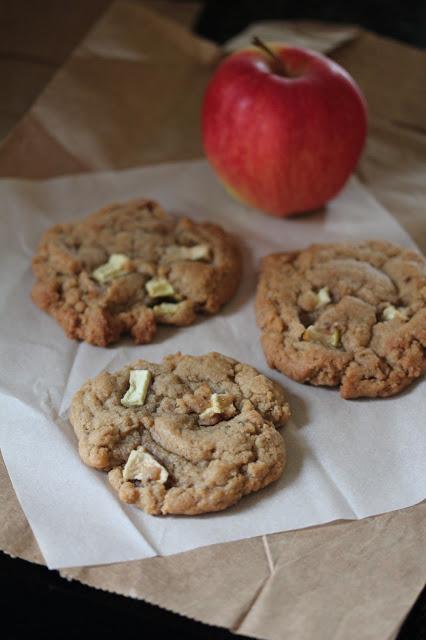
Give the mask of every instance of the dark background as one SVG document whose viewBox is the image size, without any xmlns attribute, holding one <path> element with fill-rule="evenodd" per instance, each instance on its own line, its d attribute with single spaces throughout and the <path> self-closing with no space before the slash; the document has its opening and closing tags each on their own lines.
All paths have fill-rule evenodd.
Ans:
<svg viewBox="0 0 426 640">
<path fill-rule="evenodd" d="M 2 639 L 9 640 L 34 637 L 38 638 L 83 639 L 89 637 L 114 640 L 153 635 L 157 637 L 184 637 L 188 640 L 196 639 L 222 640 L 235 638 L 230 632 L 189 620 L 144 602 L 102 592 L 61 578 L 57 572 L 17 559 L 12 559 L 0 552 L 1 623 Z M 317 2 L 305 0 L 297 2 L 270 0 L 220 1 L 206 1 L 193 29 L 199 34 L 220 43 L 235 35 L 253 21 L 277 19 L 316 19 L 330 22 L 358 24 L 379 34 L 395 38 L 415 46 L 424 47 L 426 43 L 426 2 L 419 0 L 391 1 L 381 0 L 358 0 L 353 3 L 334 1 Z M 424 640 L 426 636 L 426 588 L 406 620 L 398 636 L 398 640 Z M 38 2 L 42 20 L 43 2 Z"/>
<path fill-rule="evenodd" d="M 149 637 L 155 640 L 160 638 L 194 640 L 230 640 L 244 636 L 236 636 L 221 628 L 205 625 L 141 601 L 99 591 L 76 582 L 69 582 L 61 578 L 57 572 L 22 560 L 10 558 L 0 552 L 0 578 L 2 587 L 1 606 L 1 637 L 5 640 L 16 640 L 37 638 L 61 640 L 112 640 L 142 640 Z M 426 589 L 405 622 L 398 636 L 398 640 L 424 640 L 426 627 Z M 283 640 L 297 640 L 297 638 L 287 638 L 283 631 Z"/>
<path fill-rule="evenodd" d="M 426 47 L 426 0 L 353 0 L 353 2 L 342 0 L 326 0 L 322 1 L 308 0 L 291 1 L 285 0 L 248 0 L 236 1 L 216 0 L 205 2 L 203 10 L 197 22 L 195 29 L 200 35 L 220 43 L 235 35 L 250 23 L 259 20 L 272 20 L 295 19 L 318 20 L 329 22 L 357 24 L 375 33 L 394 38 L 418 47 Z"/>
</svg>

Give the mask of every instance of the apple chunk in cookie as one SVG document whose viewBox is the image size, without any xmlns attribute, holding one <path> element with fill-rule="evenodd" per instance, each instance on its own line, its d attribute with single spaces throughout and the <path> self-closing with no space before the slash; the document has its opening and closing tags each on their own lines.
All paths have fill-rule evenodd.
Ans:
<svg viewBox="0 0 426 640">
<path fill-rule="evenodd" d="M 116 342 L 122 334 L 129 333 L 137 344 L 149 343 L 154 337 L 158 324 L 191 325 L 199 314 L 214 314 L 233 296 L 239 283 L 241 274 L 241 255 L 235 240 L 219 226 L 209 223 L 196 223 L 187 218 L 176 218 L 167 214 L 152 200 L 136 200 L 123 204 L 111 205 L 81 221 L 56 226 L 45 232 L 33 262 L 33 270 L 37 280 L 32 291 L 33 301 L 57 320 L 68 337 L 101 346 Z"/>
<path fill-rule="evenodd" d="M 108 476 L 120 499 L 136 506 L 151 514 L 181 514 L 192 515 L 224 509 L 234 504 L 247 494 L 259 490 L 280 477 L 285 464 L 284 440 L 278 430 L 288 419 L 290 413 L 282 388 L 251 367 L 217 353 L 210 353 L 204 356 L 187 356 L 179 354 L 166 357 L 160 365 L 140 360 L 112 374 L 105 372 L 86 382 L 73 398 L 70 417 L 78 440 L 80 456 L 87 465 L 109 472 Z"/>
<path fill-rule="evenodd" d="M 391 396 L 403 389 L 426 371 L 426 259 L 417 253 L 385 242 L 368 241 L 355 244 L 333 244 L 315 245 L 300 251 L 270 255 L 263 259 L 256 300 L 257 321 L 262 333 L 262 344 L 269 365 L 298 381 L 317 385 L 340 386 L 341 395 L 345 398 Z"/>
</svg>

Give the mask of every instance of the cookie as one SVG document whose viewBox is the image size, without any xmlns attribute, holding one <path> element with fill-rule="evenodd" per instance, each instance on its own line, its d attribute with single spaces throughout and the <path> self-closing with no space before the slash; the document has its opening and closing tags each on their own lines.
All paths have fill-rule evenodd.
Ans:
<svg viewBox="0 0 426 640">
<path fill-rule="evenodd" d="M 70 416 L 78 440 L 80 457 L 88 466 L 108 471 L 109 480 L 123 502 L 133 504 L 150 514 L 181 514 L 192 515 L 222 510 L 234 504 L 245 495 L 258 490 L 280 477 L 285 463 L 284 440 L 277 430 L 289 418 L 289 410 L 282 388 L 251 367 L 217 353 L 200 356 L 188 356 L 179 354 L 165 357 L 161 365 L 140 360 L 114 373 L 105 372 L 86 382 L 73 398 Z"/>
<path fill-rule="evenodd" d="M 106 207 L 79 222 L 56 225 L 44 234 L 33 262 L 33 270 L 37 280 L 32 291 L 33 301 L 57 320 L 68 337 L 101 346 L 117 341 L 122 334 L 130 333 L 137 344 L 149 343 L 154 338 L 157 324 L 188 325 L 194 322 L 198 313 L 214 314 L 232 297 L 240 281 L 241 269 L 241 256 L 234 239 L 218 226 L 210 223 L 196 223 L 187 218 L 176 218 L 166 214 L 154 201 L 142 199 Z"/>
<path fill-rule="evenodd" d="M 268 364 L 295 380 L 316 385 L 339 386 L 343 398 L 390 396 L 396 394 L 426 371 L 426 260 L 418 253 L 385 242 L 367 241 L 356 244 L 333 244 L 315 245 L 301 251 L 271 255 L 263 258 L 256 300 L 257 322 L 262 331 L 262 343 Z"/>
</svg>

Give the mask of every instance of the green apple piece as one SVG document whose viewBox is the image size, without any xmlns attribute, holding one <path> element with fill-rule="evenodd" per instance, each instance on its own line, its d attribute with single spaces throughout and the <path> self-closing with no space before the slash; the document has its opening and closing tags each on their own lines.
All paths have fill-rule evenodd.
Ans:
<svg viewBox="0 0 426 640">
<path fill-rule="evenodd" d="M 123 470 L 123 478 L 126 480 L 137 480 L 144 482 L 154 481 L 163 484 L 168 480 L 168 471 L 142 446 L 140 446 L 131 452 L 129 457 Z"/>
<path fill-rule="evenodd" d="M 221 394 L 213 393 L 211 396 L 209 405 L 199 416 L 201 420 L 209 419 L 215 415 L 222 414 L 225 410 L 233 405 L 232 397 L 228 394 Z"/>
<path fill-rule="evenodd" d="M 179 307 L 181 303 L 174 303 L 164 302 L 160 304 L 153 307 L 153 311 L 156 318 L 167 316 L 172 316 L 177 312 Z"/>
<path fill-rule="evenodd" d="M 129 259 L 125 254 L 111 254 L 107 262 L 95 269 L 92 274 L 92 277 L 101 284 L 103 284 L 127 273 L 127 270 Z"/>
<path fill-rule="evenodd" d="M 328 287 L 323 287 L 318 291 L 317 298 L 318 302 L 317 303 L 316 308 L 319 308 L 326 305 L 331 302 L 331 298 L 330 293 Z"/>
<path fill-rule="evenodd" d="M 165 256 L 166 260 L 170 262 L 182 260 L 191 260 L 191 261 L 208 260 L 210 257 L 210 247 L 207 245 L 201 244 L 190 247 L 187 247 L 174 245 L 170 246 L 166 249 Z"/>
<path fill-rule="evenodd" d="M 322 332 L 313 327 L 315 326 L 311 325 L 307 327 L 302 336 L 304 341 L 313 342 L 318 343 L 323 345 L 323 346 L 336 348 L 340 346 L 341 342 L 341 336 L 340 331 L 336 326 L 333 330 L 331 334 Z"/>
<path fill-rule="evenodd" d="M 125 394 L 121 400 L 121 404 L 126 407 L 143 406 L 152 377 L 150 370 L 131 370 L 129 378 L 129 387 Z"/>
<path fill-rule="evenodd" d="M 157 277 L 149 280 L 145 285 L 145 287 L 150 297 L 155 298 L 170 297 L 175 295 L 175 291 L 173 287 L 167 279 L 162 277 Z"/>
<path fill-rule="evenodd" d="M 382 312 L 382 319 L 385 321 L 389 321 L 395 319 L 403 320 L 407 320 L 407 310 L 403 308 L 398 309 L 392 305 L 387 305 Z"/>
</svg>

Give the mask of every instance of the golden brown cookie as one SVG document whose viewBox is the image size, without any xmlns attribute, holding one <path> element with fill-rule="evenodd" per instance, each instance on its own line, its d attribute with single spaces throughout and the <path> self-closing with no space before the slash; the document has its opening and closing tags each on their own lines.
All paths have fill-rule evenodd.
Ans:
<svg viewBox="0 0 426 640">
<path fill-rule="evenodd" d="M 426 260 L 418 253 L 385 242 L 371 241 L 356 244 L 336 244 L 314 245 L 302 251 L 270 255 L 263 259 L 256 300 L 257 322 L 262 331 L 262 344 L 269 365 L 298 381 L 330 386 L 339 385 L 342 398 L 393 396 L 426 371 Z"/>
<path fill-rule="evenodd" d="M 210 353 L 204 356 L 187 356 L 179 354 L 166 357 L 160 365 L 140 360 L 114 373 L 105 372 L 86 382 L 73 398 L 70 416 L 78 439 L 80 456 L 87 465 L 109 472 L 109 479 L 122 501 L 135 505 L 150 514 L 183 514 L 190 515 L 222 510 L 236 503 L 242 496 L 261 489 L 281 476 L 285 462 L 283 438 L 277 430 L 289 418 L 289 410 L 282 388 L 251 367 L 217 353 Z"/>
<path fill-rule="evenodd" d="M 206 223 L 197 223 L 185 218 L 178 219 L 167 214 L 154 202 L 149 200 L 136 200 L 123 204 L 110 205 L 79 222 L 57 225 L 45 233 L 33 262 L 33 270 L 37 280 L 33 288 L 32 297 L 35 303 L 54 317 L 64 329 L 67 336 L 101 346 L 117 341 L 122 334 L 130 333 L 137 344 L 148 343 L 153 339 L 158 323 L 182 326 L 193 323 L 198 313 L 214 314 L 232 297 L 240 281 L 241 259 L 239 250 L 233 238 L 217 225 Z"/>
</svg>

